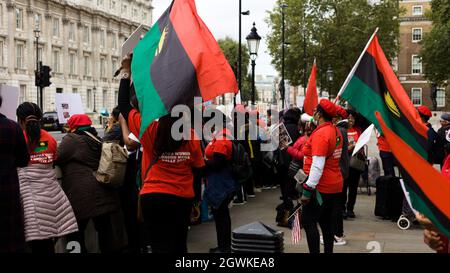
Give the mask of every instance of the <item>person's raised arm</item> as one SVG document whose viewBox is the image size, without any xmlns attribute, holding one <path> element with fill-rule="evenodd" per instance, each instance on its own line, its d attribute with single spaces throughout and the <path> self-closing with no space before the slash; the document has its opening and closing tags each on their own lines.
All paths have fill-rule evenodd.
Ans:
<svg viewBox="0 0 450 273">
<path fill-rule="evenodd" d="M 131 73 L 131 56 L 127 54 L 122 61 L 122 67 L 121 72 L 122 78 L 120 81 L 119 91 L 118 98 L 118 106 L 121 113 L 124 116 L 125 120 L 128 120 L 128 116 L 129 112 L 133 109 L 130 103 L 130 95 Z"/>
</svg>

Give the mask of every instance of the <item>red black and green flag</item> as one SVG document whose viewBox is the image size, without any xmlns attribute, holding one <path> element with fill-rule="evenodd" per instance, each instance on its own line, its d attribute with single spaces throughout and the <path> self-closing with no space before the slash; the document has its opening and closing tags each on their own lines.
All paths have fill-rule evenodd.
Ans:
<svg viewBox="0 0 450 273">
<path fill-rule="evenodd" d="M 384 135 L 390 146 L 392 151 L 396 158 L 401 164 L 405 172 L 402 172 L 404 182 L 412 203 L 414 209 L 427 216 L 436 227 L 450 239 L 450 180 L 441 174 L 434 168 L 402 139 L 388 127 L 379 113 L 377 113 L 377 118 L 381 126 Z"/>
<path fill-rule="evenodd" d="M 374 33 L 362 54 L 350 73 L 341 89 L 338 96 L 348 102 L 360 113 L 377 127 L 381 131 L 379 123 L 375 116 L 375 112 L 378 111 L 388 127 L 398 135 L 419 154 L 427 160 L 427 128 L 421 120 L 419 115 L 406 92 L 397 78 L 388 61 L 378 41 L 378 37 Z"/>
<path fill-rule="evenodd" d="M 133 51 L 132 70 L 133 80 L 142 118 L 141 135 L 152 121 L 169 113 L 174 106 L 179 105 L 193 106 L 195 96 L 202 97 L 204 101 L 210 100 L 225 93 L 236 93 L 238 89 L 236 79 L 232 69 L 221 50 L 217 42 L 205 24 L 197 14 L 194 0 L 174 0 L 150 30 L 139 43 Z"/>
</svg>

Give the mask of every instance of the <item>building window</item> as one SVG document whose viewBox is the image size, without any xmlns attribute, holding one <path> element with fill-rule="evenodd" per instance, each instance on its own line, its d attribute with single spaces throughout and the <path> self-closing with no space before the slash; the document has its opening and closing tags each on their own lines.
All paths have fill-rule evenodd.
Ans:
<svg viewBox="0 0 450 273">
<path fill-rule="evenodd" d="M 412 88 L 411 93 L 411 99 L 415 107 L 416 106 L 422 105 L 422 89 L 420 88 Z"/>
<path fill-rule="evenodd" d="M 125 3 L 122 7 L 121 13 L 126 16 L 127 10 L 127 6 Z"/>
<path fill-rule="evenodd" d="M 102 107 L 105 108 L 107 107 L 108 98 L 107 94 L 107 90 L 105 89 L 103 89 L 102 98 Z"/>
<path fill-rule="evenodd" d="M 104 2 L 102 1 L 104 0 L 97 0 L 97 5 L 100 7 L 102 7 Z"/>
<path fill-rule="evenodd" d="M 110 9 L 114 11 L 116 7 L 116 2 L 112 0 L 110 2 Z"/>
<path fill-rule="evenodd" d="M 3 60 L 3 52 L 4 42 L 2 41 L 0 41 L 0 66 L 3 66 L 4 61 Z"/>
<path fill-rule="evenodd" d="M 90 70 L 90 64 L 91 66 L 89 56 L 84 56 L 84 74 L 85 76 L 89 76 L 91 72 L 90 73 L 91 68 Z"/>
<path fill-rule="evenodd" d="M 114 104 L 117 104 L 118 102 L 118 96 L 119 92 L 120 91 L 116 90 L 114 92 Z"/>
<path fill-rule="evenodd" d="M 87 107 L 88 109 L 92 109 L 92 91 L 91 89 L 87 89 Z"/>
<path fill-rule="evenodd" d="M 77 88 L 72 88 L 72 93 L 77 94 L 78 92 Z"/>
<path fill-rule="evenodd" d="M 113 33 L 111 37 L 112 41 L 112 47 L 113 49 L 117 49 L 117 38 L 115 33 Z"/>
<path fill-rule="evenodd" d="M 137 9 L 133 9 L 133 17 L 136 18 L 137 18 L 138 14 L 138 13 Z"/>
<path fill-rule="evenodd" d="M 420 42 L 422 39 L 422 28 L 413 28 L 412 31 L 412 42 Z"/>
<path fill-rule="evenodd" d="M 445 89 L 443 88 L 438 88 L 437 90 L 436 97 L 437 107 L 445 107 L 446 101 Z"/>
<path fill-rule="evenodd" d="M 56 72 L 60 72 L 60 67 L 59 65 L 60 61 L 59 57 L 60 58 L 59 50 L 54 50 L 52 54 L 53 66 L 53 70 Z"/>
<path fill-rule="evenodd" d="M 75 23 L 71 22 L 69 25 L 69 40 L 71 41 L 75 41 Z"/>
<path fill-rule="evenodd" d="M 147 14 L 148 13 L 144 12 L 143 11 L 142 20 L 147 20 Z"/>
<path fill-rule="evenodd" d="M 412 9 L 412 15 L 415 16 L 419 16 L 423 15 L 423 7 L 421 6 L 413 6 Z"/>
<path fill-rule="evenodd" d="M 18 8 L 16 8 L 16 29 L 23 29 L 23 10 Z"/>
<path fill-rule="evenodd" d="M 86 26 L 84 27 L 83 36 L 83 42 L 85 43 L 89 43 L 90 41 L 90 30 L 88 26 Z"/>
<path fill-rule="evenodd" d="M 19 102 L 20 104 L 27 101 L 26 92 L 27 86 L 25 85 L 20 85 L 19 92 Z"/>
<path fill-rule="evenodd" d="M 59 18 L 54 18 L 53 21 L 53 36 L 55 37 L 59 37 Z"/>
<path fill-rule="evenodd" d="M 100 77 L 103 77 L 101 78 L 105 77 L 105 60 L 106 59 L 102 58 L 100 60 Z"/>
<path fill-rule="evenodd" d="M 116 59 L 112 59 L 112 74 L 113 76 L 118 68 L 117 65 L 117 61 Z"/>
<path fill-rule="evenodd" d="M 101 30 L 100 35 L 100 43 L 102 47 L 105 47 L 105 35 L 106 35 L 104 30 Z"/>
<path fill-rule="evenodd" d="M 42 29 L 42 15 L 37 13 L 35 15 L 35 29 L 43 30 Z"/>
<path fill-rule="evenodd" d="M 40 47 L 38 49 L 38 61 L 42 61 L 43 57 L 43 49 L 44 48 Z"/>
<path fill-rule="evenodd" d="M 60 94 L 63 93 L 63 88 L 56 88 L 56 93 Z"/>
<path fill-rule="evenodd" d="M 24 45 L 22 44 L 16 44 L 16 68 L 20 68 L 18 69 L 24 68 Z"/>
<path fill-rule="evenodd" d="M 76 72 L 76 68 L 75 64 L 76 58 L 75 59 L 76 54 L 72 52 L 72 53 L 69 54 L 69 74 L 73 75 L 77 74 L 74 72 Z"/>
<path fill-rule="evenodd" d="M 412 74 L 417 75 L 422 73 L 422 67 L 421 58 L 417 55 L 412 55 Z"/>
<path fill-rule="evenodd" d="M 3 5 L 4 4 L 0 3 L 0 25 L 3 25 Z"/>
</svg>

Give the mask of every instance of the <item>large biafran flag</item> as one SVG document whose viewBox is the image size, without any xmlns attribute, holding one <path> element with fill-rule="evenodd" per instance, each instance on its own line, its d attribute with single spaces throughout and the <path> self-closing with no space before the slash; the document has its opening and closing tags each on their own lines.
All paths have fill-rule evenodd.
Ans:
<svg viewBox="0 0 450 273">
<path fill-rule="evenodd" d="M 375 112 L 378 111 L 388 127 L 399 136 L 422 157 L 427 159 L 427 128 L 422 122 L 418 113 L 407 94 L 398 80 L 379 44 L 376 34 L 374 34 L 368 44 L 367 48 L 362 55 L 349 75 L 341 90 L 340 97 L 347 101 L 360 113 L 371 122 L 381 131 L 379 123 L 375 116 Z"/>
<path fill-rule="evenodd" d="M 450 238 L 450 207 L 449 203 L 450 191 L 450 180 L 445 177 L 430 165 L 427 161 L 422 158 L 397 135 L 388 128 L 378 112 L 377 117 L 380 123 L 383 132 L 397 160 L 399 161 L 406 172 L 402 172 L 405 185 L 408 190 L 413 207 L 418 211 L 427 216 L 436 227 L 445 235 Z"/>
<path fill-rule="evenodd" d="M 214 37 L 197 13 L 194 0 L 174 0 L 169 7 L 135 48 L 133 53 L 132 68 L 133 81 L 139 103 L 142 120 L 140 134 L 141 136 L 152 121 L 169 113 L 174 106 L 179 105 L 193 106 L 195 96 L 201 96 L 205 102 L 225 93 L 236 93 L 238 89 L 235 76 L 231 68 Z"/>
</svg>

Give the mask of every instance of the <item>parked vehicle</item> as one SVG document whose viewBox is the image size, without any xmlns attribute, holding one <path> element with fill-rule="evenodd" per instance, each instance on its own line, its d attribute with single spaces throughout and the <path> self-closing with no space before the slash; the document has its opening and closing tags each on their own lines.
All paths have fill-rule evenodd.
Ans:
<svg viewBox="0 0 450 273">
<path fill-rule="evenodd" d="M 63 134 L 65 131 L 64 127 L 61 123 L 60 125 L 59 122 L 57 112 L 46 112 L 43 114 L 42 123 L 42 128 L 47 131 L 61 131 Z"/>
</svg>

